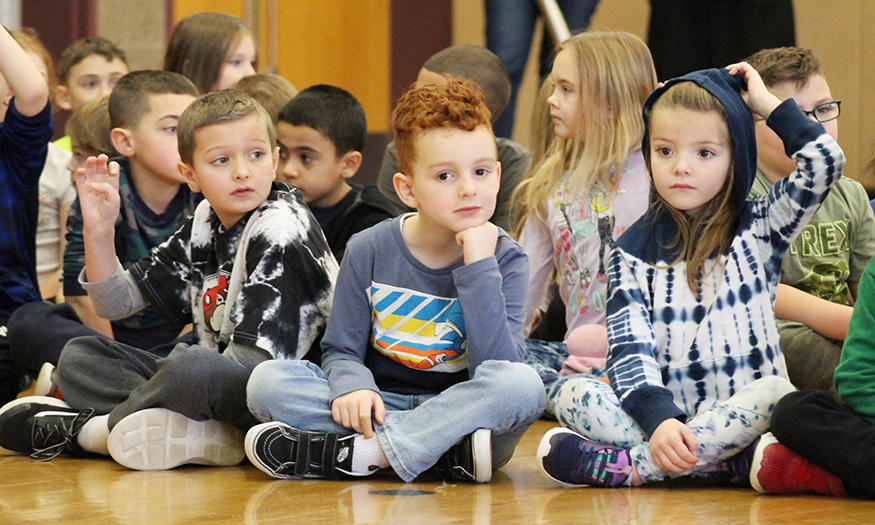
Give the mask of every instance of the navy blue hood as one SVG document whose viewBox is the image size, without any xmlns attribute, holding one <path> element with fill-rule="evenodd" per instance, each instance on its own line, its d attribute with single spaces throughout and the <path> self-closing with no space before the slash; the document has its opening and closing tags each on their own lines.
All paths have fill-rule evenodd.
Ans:
<svg viewBox="0 0 875 525">
<path fill-rule="evenodd" d="M 650 123 L 647 114 L 655 102 L 672 85 L 682 82 L 693 82 L 715 96 L 725 109 L 728 123 L 728 128 L 734 147 L 734 183 L 733 194 L 737 202 L 737 207 L 733 225 L 736 232 L 748 207 L 744 203 L 755 179 L 757 167 L 757 156 L 756 141 L 753 117 L 740 93 L 745 84 L 741 75 L 730 75 L 727 69 L 709 69 L 695 72 L 670 80 L 650 94 L 644 105 L 644 114 L 645 132 L 642 144 L 643 151 L 649 151 Z M 631 230 L 636 230 L 632 237 L 624 233 L 618 242 L 622 244 L 639 244 L 640 253 L 651 262 L 658 260 L 666 261 L 675 260 L 679 247 L 668 249 L 674 239 L 675 231 L 674 224 L 667 215 L 657 217 L 652 206 L 647 213 L 632 226 Z M 637 241 L 631 238 L 638 237 Z"/>
<path fill-rule="evenodd" d="M 734 144 L 734 185 L 743 205 L 755 179 L 757 167 L 757 157 L 756 140 L 753 117 L 741 94 L 741 89 L 745 87 L 742 75 L 730 75 L 727 69 L 709 69 L 691 73 L 671 80 L 655 90 L 645 101 L 644 110 L 645 133 L 642 151 L 648 151 L 650 131 L 647 113 L 659 97 L 672 85 L 687 81 L 693 82 L 713 95 L 723 106 L 727 115 L 729 133 Z M 743 206 L 739 206 L 739 213 Z"/>
</svg>

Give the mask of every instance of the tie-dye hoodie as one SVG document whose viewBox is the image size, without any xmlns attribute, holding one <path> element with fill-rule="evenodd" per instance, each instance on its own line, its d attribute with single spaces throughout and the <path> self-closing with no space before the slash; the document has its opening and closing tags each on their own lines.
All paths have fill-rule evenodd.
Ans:
<svg viewBox="0 0 875 525">
<path fill-rule="evenodd" d="M 669 418 L 684 420 L 731 397 L 743 386 L 768 375 L 787 376 L 773 308 L 784 252 L 825 198 L 830 186 L 839 179 L 844 160 L 841 149 L 819 124 L 806 117 L 791 98 L 774 110 L 766 123 L 784 140 L 786 153 L 797 160 L 795 173 L 775 184 L 769 195 L 750 201 L 745 200 L 756 174 L 756 143 L 752 116 L 740 94 L 742 79 L 722 70 L 706 70 L 679 77 L 653 92 L 645 104 L 645 122 L 648 127 L 646 111 L 675 82 L 692 81 L 715 96 L 725 108 L 734 148 L 734 196 L 740 205 L 733 221 L 734 237 L 727 252 L 708 261 L 700 299 L 688 288 L 685 263 L 669 266 L 679 252 L 669 247 L 676 231 L 670 218 L 651 209 L 618 240 L 610 257 L 607 325 L 609 337 L 608 376 L 622 406 L 650 436 L 659 424 Z M 650 149 L 647 132 L 642 147 Z"/>
</svg>

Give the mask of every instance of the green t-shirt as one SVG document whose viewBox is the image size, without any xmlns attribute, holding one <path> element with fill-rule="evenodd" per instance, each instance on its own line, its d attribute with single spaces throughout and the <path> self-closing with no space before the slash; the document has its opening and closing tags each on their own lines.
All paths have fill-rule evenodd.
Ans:
<svg viewBox="0 0 875 525">
<path fill-rule="evenodd" d="M 786 254 L 782 265 L 781 282 L 795 287 L 820 298 L 841 304 L 848 304 L 848 282 L 859 282 L 870 259 L 875 253 L 875 218 L 866 191 L 860 183 L 847 177 L 842 177 L 831 189 L 823 204 L 792 244 Z M 767 195 L 772 186 L 768 179 L 758 170 L 750 195 Z"/>
</svg>

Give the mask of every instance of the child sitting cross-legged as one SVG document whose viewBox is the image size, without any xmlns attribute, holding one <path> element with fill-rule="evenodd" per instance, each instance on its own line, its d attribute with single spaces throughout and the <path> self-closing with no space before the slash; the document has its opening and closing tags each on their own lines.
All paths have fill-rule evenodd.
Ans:
<svg viewBox="0 0 875 525">
<path fill-rule="evenodd" d="M 328 317 L 337 265 L 316 222 L 295 190 L 273 180 L 278 156 L 271 118 L 257 102 L 241 92 L 221 91 L 198 98 L 179 118 L 179 172 L 193 191 L 203 193 L 206 199 L 166 242 L 125 271 L 115 254 L 114 227 L 120 204 L 118 192 L 119 166 L 103 157 L 89 159 L 76 179 L 83 215 L 86 265 L 80 277 L 101 317 L 126 317 L 149 304 L 179 325 L 193 322 L 197 344 L 177 344 L 166 358 L 99 336 L 77 338 L 66 345 L 58 365 L 58 385 L 69 406 L 54 398 L 30 397 L 8 404 L 0 414 L 0 447 L 48 460 L 60 452 L 109 454 L 123 466 L 141 470 L 164 469 L 187 463 L 229 466 L 243 460 L 242 431 L 258 423 L 246 408 L 245 387 L 254 365 L 269 359 L 301 359 L 310 349 Z"/>
<path fill-rule="evenodd" d="M 645 103 L 644 157 L 652 177 L 653 206 L 615 243 L 609 261 L 607 384 L 588 378 L 571 378 L 556 393 L 556 417 L 566 428 L 553 429 L 544 436 L 538 450 L 538 463 L 547 476 L 565 484 L 609 487 L 636 486 L 672 477 L 706 475 L 728 484 L 749 485 L 756 440 L 768 430 L 775 403 L 793 389 L 788 379 L 773 304 L 779 283 L 782 256 L 840 178 L 845 156 L 821 124 L 807 118 L 792 98 L 782 102 L 767 90 L 757 71 L 745 62 L 720 70 L 699 71 L 670 81 L 653 92 Z M 752 113 L 761 116 L 783 141 L 786 149 L 796 160 L 796 170 L 775 184 L 767 196 L 746 200 L 756 173 L 757 150 Z"/>
<path fill-rule="evenodd" d="M 488 482 L 494 469 L 506 464 L 526 429 L 537 420 L 545 404 L 545 391 L 535 370 L 520 362 L 524 353 L 523 312 L 528 264 L 520 246 L 489 220 L 494 210 L 501 172 L 488 112 L 479 88 L 468 80 L 453 80 L 444 86 L 413 87 L 400 99 L 393 115 L 399 170 L 393 181 L 402 202 L 418 210 L 375 226 L 352 237 L 341 265 L 332 312 L 323 341 L 323 369 L 303 361 L 264 363 L 256 367 L 246 390 L 250 410 L 264 422 L 248 431 L 244 448 L 253 464 L 271 476 L 284 479 L 318 477 L 331 479 L 366 475 L 390 466 L 405 482 L 431 470 L 445 479 Z"/>
</svg>

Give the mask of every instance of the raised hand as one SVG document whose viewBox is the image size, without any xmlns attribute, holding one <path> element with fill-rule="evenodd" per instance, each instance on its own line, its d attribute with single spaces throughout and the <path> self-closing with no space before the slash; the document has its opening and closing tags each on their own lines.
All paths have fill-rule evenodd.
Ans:
<svg viewBox="0 0 875 525">
<path fill-rule="evenodd" d="M 84 229 L 96 233 L 114 232 L 115 222 L 119 214 L 120 205 L 119 186 L 119 166 L 116 162 L 109 163 L 106 154 L 98 157 L 89 157 L 84 167 L 77 170 L 75 178 L 82 213 Z"/>
<path fill-rule="evenodd" d="M 741 75 L 745 80 L 747 87 L 747 94 L 746 101 L 752 112 L 766 119 L 768 118 L 771 113 L 781 102 L 776 96 L 769 92 L 758 72 L 746 62 L 740 62 L 726 67 L 731 75 Z"/>
</svg>

